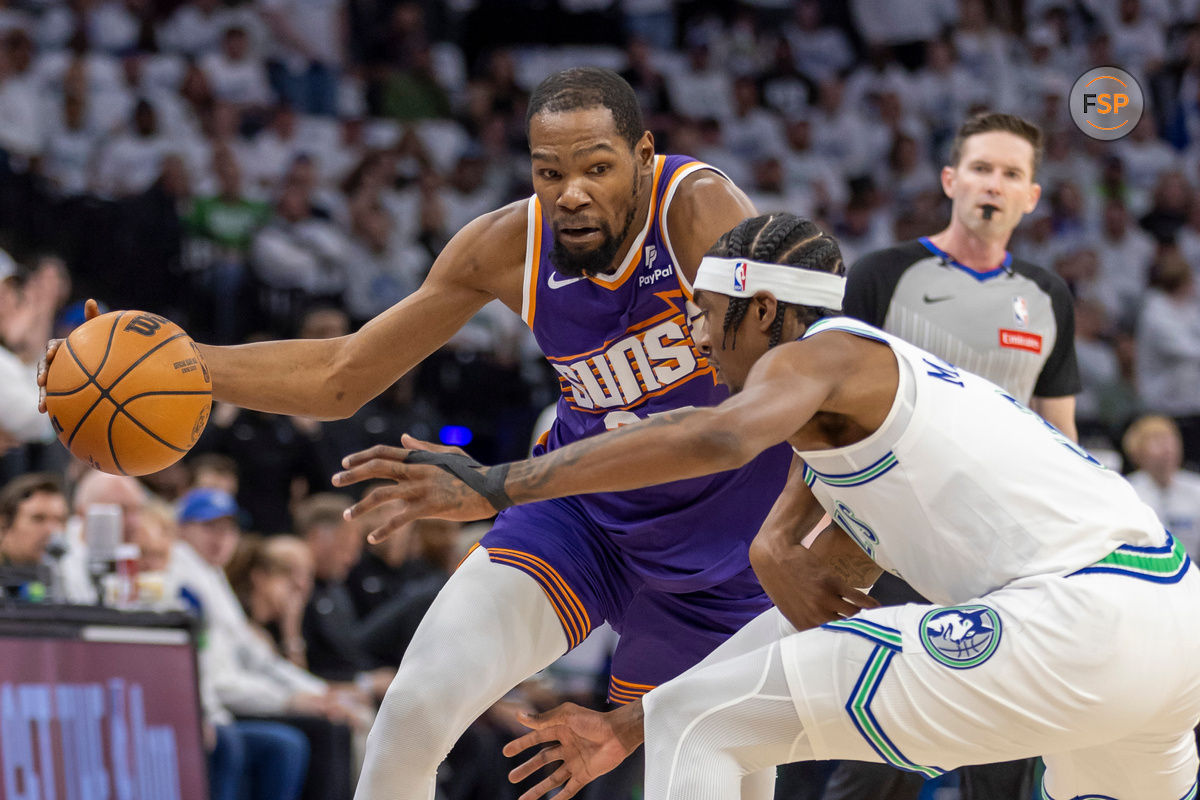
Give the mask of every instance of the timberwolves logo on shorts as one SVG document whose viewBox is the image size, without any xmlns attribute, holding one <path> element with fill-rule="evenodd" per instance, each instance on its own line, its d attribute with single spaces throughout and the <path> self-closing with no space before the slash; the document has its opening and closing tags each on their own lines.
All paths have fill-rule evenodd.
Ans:
<svg viewBox="0 0 1200 800">
<path fill-rule="evenodd" d="M 957 669 L 972 668 L 985 662 L 995 651 L 1001 639 L 1001 621 L 995 611 L 983 605 L 962 606 L 938 608 L 927 613 L 921 621 L 920 630 L 922 644 L 932 657 L 946 666 Z"/>
</svg>

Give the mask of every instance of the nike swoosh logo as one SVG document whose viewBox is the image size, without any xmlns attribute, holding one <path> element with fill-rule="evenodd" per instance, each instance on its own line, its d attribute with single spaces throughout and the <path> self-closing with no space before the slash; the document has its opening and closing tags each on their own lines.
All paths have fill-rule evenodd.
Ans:
<svg viewBox="0 0 1200 800">
<path fill-rule="evenodd" d="M 569 279 L 564 279 L 558 278 L 556 272 L 552 272 L 547 281 L 549 288 L 554 289 L 561 288 L 584 279 L 582 277 L 577 277 Z"/>
<path fill-rule="evenodd" d="M 953 296 L 948 296 L 932 297 L 927 294 L 923 295 L 923 299 L 925 303 L 930 304 L 942 302 L 948 300 L 953 299 Z"/>
</svg>

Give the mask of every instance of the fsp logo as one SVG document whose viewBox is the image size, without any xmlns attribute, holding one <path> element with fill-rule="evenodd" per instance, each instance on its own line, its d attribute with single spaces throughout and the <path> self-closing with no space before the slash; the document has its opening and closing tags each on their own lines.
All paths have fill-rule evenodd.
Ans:
<svg viewBox="0 0 1200 800">
<path fill-rule="evenodd" d="M 1070 110 L 1073 121 L 1083 131 L 1093 138 L 1109 141 L 1121 138 L 1127 134 L 1136 126 L 1142 115 L 1144 107 L 1144 98 L 1140 86 L 1132 75 L 1116 67 L 1106 66 L 1089 70 L 1076 81 L 1069 95 Z"/>
</svg>

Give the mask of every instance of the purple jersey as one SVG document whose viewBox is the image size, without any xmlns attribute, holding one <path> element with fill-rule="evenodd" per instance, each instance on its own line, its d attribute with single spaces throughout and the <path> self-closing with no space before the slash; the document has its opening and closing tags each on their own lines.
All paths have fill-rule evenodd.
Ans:
<svg viewBox="0 0 1200 800">
<path fill-rule="evenodd" d="M 669 204 L 682 179 L 695 171 L 714 168 L 686 156 L 656 156 L 648 222 L 614 274 L 572 279 L 557 274 L 549 257 L 553 233 L 536 197 L 530 197 L 522 315 L 559 377 L 562 394 L 557 404 L 557 420 L 534 452 L 539 454 L 660 412 L 719 403 L 729 394 L 716 380 L 714 367 L 696 350 L 686 323 L 685 300 L 692 292 L 685 277 L 678 272 L 666 225 Z M 587 494 L 578 498 L 585 512 L 616 543 L 648 585 L 670 592 L 693 591 L 718 584 L 746 569 L 748 545 L 783 486 L 791 455 L 785 444 L 767 451 L 739 470 L 624 492 Z"/>
</svg>

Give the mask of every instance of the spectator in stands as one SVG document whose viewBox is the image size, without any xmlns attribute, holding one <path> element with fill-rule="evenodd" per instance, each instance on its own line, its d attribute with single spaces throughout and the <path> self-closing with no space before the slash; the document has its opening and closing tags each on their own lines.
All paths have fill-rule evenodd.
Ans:
<svg viewBox="0 0 1200 800">
<path fill-rule="evenodd" d="M 261 720 L 236 720 L 219 699 L 214 678 L 214 652 L 207 637 L 202 637 L 198 656 L 199 690 L 204 717 L 204 739 L 208 755 L 208 773 L 211 800 L 240 800 L 247 797 L 268 800 L 297 800 L 303 787 L 309 759 L 309 745 L 301 731 L 283 723 Z M 176 602 L 188 577 L 182 574 L 175 556 L 179 551 L 174 511 L 163 503 L 151 502 L 139 516 L 130 540 L 140 547 L 139 600 L 146 604 L 171 606 Z"/>
<path fill-rule="evenodd" d="M 849 104 L 844 101 L 844 81 L 839 77 L 833 77 L 821 83 L 818 88 L 816 105 L 809 117 L 813 152 L 841 174 L 848 175 L 859 175 L 864 165 L 858 155 L 863 148 L 862 142 L 867 125 L 858 112 Z"/>
<path fill-rule="evenodd" d="M 149 500 L 148 492 L 136 478 L 109 474 L 89 469 L 78 479 L 72 499 L 73 515 L 68 523 L 66 541 L 67 550 L 61 561 L 64 593 L 70 602 L 88 604 L 96 602 L 97 596 L 89 571 L 86 522 L 89 509 L 98 504 L 114 505 L 120 507 L 122 526 L 121 538 L 124 543 L 135 541 L 143 512 Z"/>
<path fill-rule="evenodd" d="M 1100 449 L 1113 450 L 1120 430 L 1124 427 L 1136 405 L 1136 392 L 1128 379 L 1119 352 L 1130 348 L 1129 335 L 1111 323 L 1103 304 L 1094 299 L 1082 298 L 1075 301 L 1075 346 L 1082 389 L 1076 397 L 1076 419 L 1080 442 L 1091 450 Z"/>
<path fill-rule="evenodd" d="M 821 4 L 816 0 L 801 0 L 793 6 L 793 20 L 783 26 L 783 35 L 788 40 L 797 69 L 815 84 L 819 83 L 849 68 L 854 62 L 854 52 L 844 31 L 837 27 L 823 24 Z"/>
<path fill-rule="evenodd" d="M 61 118 L 56 120 L 53 115 L 47 122 L 48 131 L 40 166 L 42 173 L 50 182 L 56 193 L 63 196 L 74 197 L 85 194 L 92 183 L 95 158 L 100 142 L 100 132 L 89 118 L 87 94 L 77 91 L 70 91 L 63 94 Z"/>
<path fill-rule="evenodd" d="M 243 536 L 226 569 L 230 584 L 250 622 L 256 626 L 258 632 L 289 661 L 303 669 L 308 669 L 307 641 L 301 628 L 306 606 L 312 593 L 314 572 L 314 554 L 304 541 L 293 536 L 282 535 L 265 539 L 255 536 Z"/>
<path fill-rule="evenodd" d="M 222 33 L 230 19 L 221 0 L 187 0 L 175 8 L 168 19 L 158 27 L 157 40 L 160 48 L 166 52 L 171 52 L 194 58 L 216 51 L 220 44 Z"/>
<path fill-rule="evenodd" d="M 1184 459 L 1189 465 L 1200 465 L 1200 310 L 1195 293 L 1195 282 L 1190 268 L 1174 250 L 1165 250 L 1150 271 L 1149 286 L 1136 328 L 1137 344 L 1136 372 L 1138 393 L 1145 408 L 1173 418 L 1182 434 Z"/>
<path fill-rule="evenodd" d="M 347 496 L 325 493 L 312 496 L 299 504 L 296 511 L 297 533 L 309 545 L 316 567 L 314 588 L 303 614 L 303 637 L 308 649 L 309 669 L 327 680 L 341 682 L 353 682 L 372 698 L 382 698 L 395 674 L 395 668 L 376 669 L 378 664 L 361 646 L 362 624 L 346 582 L 351 569 L 358 563 L 363 551 L 363 529 L 360 521 L 347 521 L 342 514 L 353 502 Z"/>
<path fill-rule="evenodd" d="M 237 521 L 237 507 L 231 495 L 212 489 L 195 489 L 184 496 L 177 509 L 181 541 L 171 555 L 181 583 L 190 590 L 198 600 L 207 623 L 214 653 L 215 683 L 220 701 L 236 714 L 265 715 L 289 712 L 313 715 L 336 721 L 356 720 L 362 709 L 346 706 L 330 693 L 325 682 L 291 663 L 277 653 L 271 644 L 254 632 L 224 573 L 236 550 L 241 533 Z"/>
<path fill-rule="evenodd" d="M 1183 449 L 1179 430 L 1170 418 L 1159 415 L 1147 415 L 1139 418 L 1131 425 L 1122 440 L 1123 449 L 1137 470 L 1127 477 L 1141 499 L 1153 508 L 1169 531 L 1184 544 L 1193 559 L 1200 557 L 1200 473 L 1182 469 Z"/>
<path fill-rule="evenodd" d="M 294 182 L 289 182 L 283 188 L 276 203 L 274 218 L 255 235 L 252 246 L 254 269 L 259 279 L 273 291 L 313 298 L 340 296 L 345 284 L 344 261 L 348 254 L 347 241 L 332 224 L 314 214 L 310 196 L 304 187 Z"/>
<path fill-rule="evenodd" d="M 24 599 L 39 600 L 47 593 L 50 600 L 61 600 L 53 566 L 55 554 L 49 552 L 52 537 L 64 531 L 68 516 L 67 502 L 59 479 L 50 473 L 28 473 L 7 483 L 0 492 L 0 567 L 21 567 L 30 570 L 30 575 Z M 0 600 L 4 596 L 5 588 L 0 583 Z"/>
<path fill-rule="evenodd" d="M 1115 153 L 1121 158 L 1130 188 L 1141 195 L 1148 196 L 1152 193 L 1161 175 L 1170 171 L 1177 171 L 1181 165 L 1178 153 L 1160 138 L 1153 114 L 1146 113 L 1128 136 L 1113 143 Z"/>
<path fill-rule="evenodd" d="M 1179 229 L 1176 239 L 1176 243 L 1185 262 L 1191 265 L 1194 278 L 1200 278 L 1200 202 L 1193 202 L 1189 210 L 1188 220 L 1186 225 Z"/>
<path fill-rule="evenodd" d="M 654 61 L 652 43 L 643 38 L 632 38 L 627 45 L 626 52 L 627 64 L 621 75 L 634 89 L 648 124 L 652 129 L 657 128 L 653 121 L 662 119 L 664 114 L 669 112 L 670 104 L 665 77 Z"/>
<path fill-rule="evenodd" d="M 434 565 L 416 556 L 418 543 L 416 529 L 423 521 L 405 526 L 383 542 L 366 544 L 359 562 L 352 567 L 345 583 L 359 618 L 365 618 L 409 585 L 419 582 L 437 574 L 437 570 Z"/>
<path fill-rule="evenodd" d="M 221 37 L 220 50 L 204 56 L 200 64 L 207 78 L 215 98 L 231 104 L 242 114 L 262 111 L 270 104 L 272 97 L 265 68 L 262 62 L 253 51 L 248 32 L 244 27 L 234 25 L 225 29 Z"/>
<path fill-rule="evenodd" d="M 971 108 L 977 104 L 991 100 L 988 85 L 959 63 L 952 42 L 947 39 L 935 39 L 929 43 L 925 65 L 914 75 L 911 88 L 912 97 L 920 104 L 921 111 L 931 128 L 933 152 L 939 152 L 950 140 L 959 121 L 968 116 Z"/>
<path fill-rule="evenodd" d="M 726 70 L 714 63 L 709 45 L 698 40 L 688 47 L 686 68 L 667 74 L 667 87 L 672 109 L 676 114 L 696 118 L 707 116 L 724 116 L 733 112 L 733 91 L 730 76 Z"/>
<path fill-rule="evenodd" d="M 826 219 L 834 209 L 843 206 L 847 198 L 846 181 L 831 163 L 814 151 L 812 141 L 812 125 L 807 119 L 797 118 L 789 121 L 786 127 L 786 135 L 788 148 L 782 158 L 787 182 L 796 191 L 808 195 L 815 216 Z"/>
<path fill-rule="evenodd" d="M 1133 322 L 1126 318 L 1137 308 L 1146 289 L 1148 272 L 1156 254 L 1156 248 L 1152 237 L 1133 223 L 1125 206 L 1118 198 L 1105 203 L 1101 227 L 1096 242 L 1100 269 L 1097 278 L 1097 298 L 1114 319 L 1124 322 Z"/>
<path fill-rule="evenodd" d="M 733 86 L 733 113 L 722 123 L 725 144 L 734 155 L 744 160 L 753 162 L 780 156 L 786 148 L 782 122 L 778 115 L 763 106 L 759 89 L 754 79 L 743 75 L 735 80 Z"/>
<path fill-rule="evenodd" d="M 364 192 L 351 198 L 349 205 L 351 238 L 348 245 L 349 249 L 344 265 L 347 284 L 344 299 L 346 310 L 357 323 L 365 322 L 410 294 L 418 287 L 430 264 L 426 250 L 396 240 L 392 219 L 377 195 Z"/>
<path fill-rule="evenodd" d="M 338 111 L 339 80 L 346 49 L 346 37 L 349 29 L 346 4 L 332 0 L 259 0 L 258 5 L 264 21 L 273 35 L 274 51 L 267 64 L 277 93 L 293 106 L 309 114 L 335 116 Z"/>
<path fill-rule="evenodd" d="M 406 68 L 390 71 L 379 87 L 379 99 L 381 115 L 400 121 L 411 122 L 429 119 L 443 119 L 451 116 L 451 99 L 436 70 L 432 52 L 428 44 L 422 44 L 412 50 Z"/>
<path fill-rule="evenodd" d="M 1158 69 L 1166 56 L 1167 46 L 1164 25 L 1143 12 L 1142 4 L 1137 0 L 1120 0 L 1118 13 L 1114 19 L 1107 20 L 1112 38 L 1115 63 L 1119 63 L 1141 80 Z"/>
<path fill-rule="evenodd" d="M 216 490 L 197 489 L 184 496 L 177 507 L 182 541 L 172 553 L 173 566 L 183 584 L 197 600 L 207 624 L 215 694 L 222 704 L 239 717 L 283 718 L 301 728 L 309 739 L 314 761 L 321 768 L 309 772 L 309 788 L 316 796 L 332 800 L 349 799 L 352 765 L 349 724 L 365 729 L 371 719 L 371 711 L 346 693 L 333 691 L 327 683 L 284 658 L 268 639 L 255 632 L 223 572 L 237 548 L 240 532 L 236 519 L 237 508 L 231 496 Z"/>
<path fill-rule="evenodd" d="M 54 430 L 48 417 L 36 413 L 36 389 L 32 382 L 40 352 L 49 338 L 60 295 L 61 277 L 59 271 L 46 268 L 35 271 L 23 284 L 18 282 L 17 265 L 6 251 L 0 250 L 0 453 L 25 443 L 48 442 L 54 439 Z M 23 453 L 14 453 L 0 461 L 0 480 L 13 477 L 26 470 L 28 465 Z"/>
<path fill-rule="evenodd" d="M 1160 174 L 1154 188 L 1152 205 L 1148 213 L 1140 219 L 1140 224 L 1160 243 L 1172 243 L 1176 234 L 1187 220 L 1192 202 L 1192 190 L 1186 177 L 1177 171 L 1168 171 Z"/>
<path fill-rule="evenodd" d="M 247 197 L 243 191 L 241 170 L 235 153 L 227 146 L 219 145 L 214 149 L 212 160 L 218 183 L 217 195 L 196 198 L 186 219 L 187 229 L 190 236 L 189 257 L 190 267 L 198 276 L 203 302 L 192 305 L 197 315 L 211 318 L 215 342 L 235 343 L 245 334 L 245 290 L 248 278 L 248 256 L 254 236 L 269 218 L 270 208 L 266 203 Z"/>
<path fill-rule="evenodd" d="M 193 488 L 210 488 L 217 489 L 236 497 L 238 492 L 238 466 L 236 461 L 228 456 L 216 453 L 203 453 L 192 456 L 187 462 L 192 471 Z"/>
<path fill-rule="evenodd" d="M 0 158 L 5 157 L 24 163 L 41 152 L 43 133 L 41 101 L 32 68 L 33 41 L 23 29 L 9 30 L 0 41 Z"/>
<path fill-rule="evenodd" d="M 120 198 L 138 194 L 148 189 L 161 173 L 163 160 L 169 152 L 173 152 L 175 145 L 161 133 L 157 113 L 149 101 L 144 99 L 137 101 L 132 114 L 131 129 L 115 135 L 100 152 L 95 187 L 98 193 L 113 198 Z"/>
</svg>

